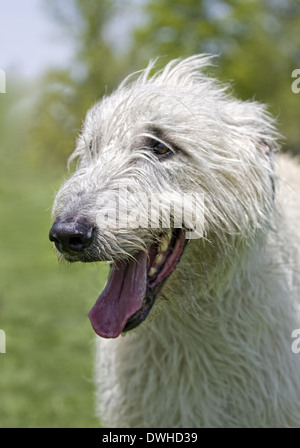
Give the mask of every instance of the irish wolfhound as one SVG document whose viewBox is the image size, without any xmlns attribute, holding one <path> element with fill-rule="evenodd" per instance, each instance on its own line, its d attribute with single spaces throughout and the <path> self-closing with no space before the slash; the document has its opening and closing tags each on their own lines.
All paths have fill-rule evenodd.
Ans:
<svg viewBox="0 0 300 448">
<path fill-rule="evenodd" d="M 149 75 L 153 64 L 140 74 L 127 78 L 111 96 L 105 97 L 89 111 L 72 157 L 80 157 L 77 171 L 63 184 L 55 199 L 50 239 L 54 242 L 61 259 L 86 262 L 107 261 L 112 265 L 106 286 L 89 315 L 93 327 L 98 335 L 96 368 L 97 406 L 102 424 L 111 427 L 283 427 L 300 425 L 300 355 L 294 351 L 292 333 L 300 327 L 298 301 L 300 296 L 299 245 L 299 210 L 295 209 L 299 196 L 300 169 L 286 158 L 281 161 L 282 169 L 298 187 L 298 197 L 290 185 L 278 184 L 274 157 L 278 136 L 272 119 L 264 106 L 255 102 L 243 102 L 233 98 L 227 90 L 203 71 L 210 62 L 209 56 L 195 56 L 182 61 L 173 61 L 155 76 Z M 284 200 L 280 207 L 274 205 L 281 193 Z"/>
</svg>

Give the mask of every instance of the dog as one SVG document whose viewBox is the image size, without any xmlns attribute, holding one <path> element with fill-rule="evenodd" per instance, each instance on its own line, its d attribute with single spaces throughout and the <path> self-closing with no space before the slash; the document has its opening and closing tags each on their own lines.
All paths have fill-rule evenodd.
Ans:
<svg viewBox="0 0 300 448">
<path fill-rule="evenodd" d="M 88 111 L 82 131 L 71 159 L 79 158 L 77 169 L 58 191 L 53 206 L 53 225 L 49 234 L 60 259 L 72 262 L 108 262 L 111 266 L 107 284 L 89 314 L 92 326 L 97 334 L 96 362 L 97 408 L 101 424 L 110 427 L 186 428 L 199 427 L 300 427 L 300 357 L 292 349 L 292 332 L 300 327 L 299 199 L 300 169 L 296 162 L 287 157 L 275 158 L 281 142 L 275 122 L 263 104 L 253 101 L 236 100 L 228 88 L 207 74 L 212 57 L 208 55 L 196 55 L 183 60 L 173 60 L 153 76 L 154 61 L 143 71 L 127 77 L 111 95 L 103 98 Z M 289 183 L 281 179 L 280 173 L 290 176 Z"/>
</svg>

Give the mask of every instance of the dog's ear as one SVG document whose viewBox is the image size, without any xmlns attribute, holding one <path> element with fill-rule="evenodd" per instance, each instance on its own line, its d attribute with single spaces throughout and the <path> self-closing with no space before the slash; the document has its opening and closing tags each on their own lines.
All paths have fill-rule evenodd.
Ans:
<svg viewBox="0 0 300 448">
<path fill-rule="evenodd" d="M 260 138 L 257 145 L 256 144 L 257 149 L 265 158 L 269 160 L 269 175 L 272 191 L 272 197 L 274 201 L 275 195 L 275 176 L 273 159 L 274 153 L 274 148 L 271 141 L 266 140 L 268 139 Z"/>
<path fill-rule="evenodd" d="M 267 139 L 260 138 L 258 141 L 257 147 L 258 151 L 259 151 L 263 154 L 267 156 L 271 156 L 273 152 L 273 148 L 271 143 L 266 140 Z"/>
</svg>

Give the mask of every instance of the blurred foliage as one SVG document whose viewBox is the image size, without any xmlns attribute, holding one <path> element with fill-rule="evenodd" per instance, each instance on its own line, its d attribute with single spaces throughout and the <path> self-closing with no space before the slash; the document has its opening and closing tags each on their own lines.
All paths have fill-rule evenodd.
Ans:
<svg viewBox="0 0 300 448">
<path fill-rule="evenodd" d="M 30 155 L 35 162 L 48 164 L 58 167 L 65 163 L 75 144 L 75 139 L 87 110 L 108 91 L 112 90 L 125 75 L 146 65 L 149 59 L 162 56 L 158 63 L 158 68 L 173 58 L 186 57 L 199 52 L 206 52 L 218 55 L 214 72 L 220 79 L 233 83 L 235 93 L 242 99 L 254 98 L 270 104 L 272 113 L 279 117 L 280 130 L 287 138 L 286 147 L 298 152 L 300 133 L 297 118 L 299 99 L 291 90 L 293 68 L 300 67 L 300 0 L 226 0 L 187 0 L 183 2 L 176 0 L 139 0 L 129 1 L 107 0 L 97 1 L 71 0 L 64 2 L 44 0 L 46 7 L 56 21 L 60 24 L 66 39 L 71 39 L 74 45 L 74 56 L 69 67 L 63 70 L 53 70 L 45 76 L 43 93 L 36 109 L 35 124 L 30 135 Z M 141 22 L 126 31 L 132 36 L 130 47 L 120 50 L 121 46 L 107 38 L 108 25 L 114 22 L 115 30 L 122 14 L 126 14 L 134 6 Z"/>
<path fill-rule="evenodd" d="M 95 416 L 93 376 L 94 350 L 94 333 L 88 319 L 87 314 L 103 287 L 107 277 L 107 267 L 103 265 L 73 265 L 71 270 L 57 262 L 48 237 L 51 220 L 50 208 L 54 192 L 61 182 L 48 167 L 35 169 L 29 164 L 24 145 L 32 116 L 32 98 L 36 90 L 36 85 L 22 83 L 8 76 L 7 94 L 0 96 L 0 311 L 0 328 L 6 332 L 6 354 L 0 354 L 0 427 L 85 427 L 100 426 Z"/>
<path fill-rule="evenodd" d="M 69 67 L 65 69 L 55 69 L 47 73 L 43 80 L 43 92 L 35 109 L 34 125 L 31 130 L 29 138 L 30 155 L 33 161 L 39 164 L 46 161 L 53 167 L 59 167 L 62 161 L 65 166 L 66 159 L 74 148 L 76 136 L 80 129 L 82 120 L 90 107 L 105 94 L 107 84 L 115 85 L 125 76 L 121 69 L 122 63 L 121 58 L 116 58 L 113 51 L 103 38 L 103 29 L 112 16 L 114 10 L 113 1 L 109 0 L 94 1 L 72 0 L 66 3 L 55 0 L 50 2 L 46 0 L 45 5 L 56 21 L 60 22 L 63 32 L 62 38 L 71 39 L 74 47 L 74 56 Z"/>
<path fill-rule="evenodd" d="M 235 92 L 242 99 L 254 98 L 270 104 L 273 113 L 278 116 L 281 132 L 287 136 L 287 147 L 299 152 L 300 132 L 298 114 L 300 97 L 291 92 L 291 74 L 294 68 L 300 67 L 300 4 L 299 0 L 227 0 L 187 0 L 183 2 L 175 0 L 150 0 L 145 3 L 146 23 L 135 32 L 135 46 L 133 52 L 137 60 L 146 62 L 151 56 L 164 55 L 166 59 L 188 56 L 197 53 L 206 52 L 220 55 L 216 62 L 218 68 L 215 73 L 221 80 L 232 80 Z"/>
</svg>

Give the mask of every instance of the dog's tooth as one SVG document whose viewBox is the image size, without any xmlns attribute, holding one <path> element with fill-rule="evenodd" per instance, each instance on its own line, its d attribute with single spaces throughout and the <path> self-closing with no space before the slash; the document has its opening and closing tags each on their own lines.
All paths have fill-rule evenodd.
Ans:
<svg viewBox="0 0 300 448">
<path fill-rule="evenodd" d="M 162 253 L 158 253 L 155 259 L 155 264 L 159 264 L 157 265 L 161 264 L 162 260 L 163 262 L 164 257 Z"/>
<path fill-rule="evenodd" d="M 163 238 L 160 243 L 158 248 L 159 252 L 165 252 L 167 249 L 169 245 L 171 238 L 172 237 L 168 235 L 168 236 L 163 237 Z"/>
<path fill-rule="evenodd" d="M 148 276 L 151 277 L 155 274 L 156 274 L 157 270 L 155 267 L 151 267 L 150 272 L 149 270 Z"/>
</svg>

